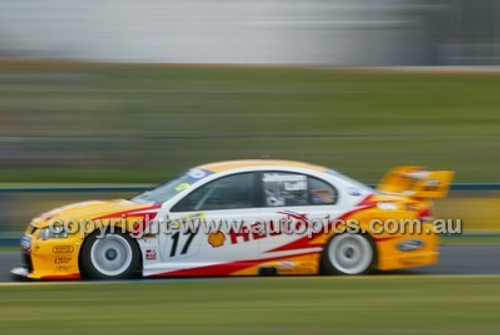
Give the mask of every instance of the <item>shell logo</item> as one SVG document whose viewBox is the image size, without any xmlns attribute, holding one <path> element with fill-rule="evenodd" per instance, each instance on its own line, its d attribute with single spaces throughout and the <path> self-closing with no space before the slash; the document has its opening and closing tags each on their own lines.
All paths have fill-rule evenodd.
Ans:
<svg viewBox="0 0 500 335">
<path fill-rule="evenodd" d="M 208 243 L 214 248 L 222 246 L 224 243 L 226 238 L 225 237 L 224 233 L 220 232 L 222 231 L 216 231 L 218 232 L 213 232 L 209 234 L 208 239 Z"/>
</svg>

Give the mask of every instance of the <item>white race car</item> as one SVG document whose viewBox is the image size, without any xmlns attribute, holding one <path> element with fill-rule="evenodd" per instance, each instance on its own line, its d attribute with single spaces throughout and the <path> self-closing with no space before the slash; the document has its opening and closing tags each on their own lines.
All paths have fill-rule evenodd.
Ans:
<svg viewBox="0 0 500 335">
<path fill-rule="evenodd" d="M 22 240 L 25 267 L 13 269 L 13 273 L 35 279 L 65 279 L 85 277 L 100 279 L 118 279 L 130 277 L 137 273 L 149 277 L 299 274 L 333 273 L 355 275 L 378 269 L 385 270 L 432 264 L 438 259 L 438 240 L 431 223 L 423 223 L 424 232 L 390 232 L 375 229 L 371 221 L 404 218 L 429 219 L 431 199 L 445 196 L 453 174 L 448 171 L 428 172 L 416 167 L 402 167 L 392 170 L 382 181 L 377 191 L 330 169 L 300 162 L 271 160 L 242 160 L 208 164 L 194 168 L 167 183 L 128 200 L 92 201 L 62 207 L 43 214 L 31 222 Z"/>
</svg>

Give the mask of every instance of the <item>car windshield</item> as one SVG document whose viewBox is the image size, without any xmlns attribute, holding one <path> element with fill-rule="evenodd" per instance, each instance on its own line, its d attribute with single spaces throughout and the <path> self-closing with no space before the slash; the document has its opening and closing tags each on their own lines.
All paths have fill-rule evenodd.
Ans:
<svg viewBox="0 0 500 335">
<path fill-rule="evenodd" d="M 189 187 L 196 182 L 202 179 L 212 173 L 209 171 L 197 168 L 193 168 L 187 172 L 178 176 L 174 179 L 163 184 L 151 190 L 146 191 L 131 199 L 132 201 L 137 202 L 149 202 L 160 203 L 164 202 L 168 200 L 183 190 Z"/>
<path fill-rule="evenodd" d="M 342 174 L 341 173 L 337 171 L 332 169 L 327 169 L 327 173 L 335 176 L 351 184 L 351 185 L 360 189 L 371 193 L 376 192 L 374 189 L 351 178 Z"/>
</svg>

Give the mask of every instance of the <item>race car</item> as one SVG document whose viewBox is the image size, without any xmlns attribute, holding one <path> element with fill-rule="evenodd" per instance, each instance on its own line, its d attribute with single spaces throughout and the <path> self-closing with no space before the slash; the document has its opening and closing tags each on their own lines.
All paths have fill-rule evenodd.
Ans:
<svg viewBox="0 0 500 335">
<path fill-rule="evenodd" d="M 81 202 L 55 209 L 32 219 L 21 240 L 24 266 L 11 270 L 14 275 L 35 279 L 122 279 L 139 276 L 148 277 L 170 277 L 325 274 L 358 275 L 378 270 L 389 270 L 434 264 L 438 258 L 438 237 L 432 222 L 432 199 L 446 196 L 454 173 L 450 171 L 427 171 L 417 165 L 392 168 L 375 190 L 329 168 L 300 162 L 280 160 L 237 160 L 207 164 L 193 168 L 166 183 L 129 199 Z M 393 229 L 406 219 L 420 224 L 416 230 Z"/>
</svg>

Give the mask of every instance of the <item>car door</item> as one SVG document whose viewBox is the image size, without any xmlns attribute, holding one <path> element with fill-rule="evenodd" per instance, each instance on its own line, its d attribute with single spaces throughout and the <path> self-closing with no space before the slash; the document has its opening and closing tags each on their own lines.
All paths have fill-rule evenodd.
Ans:
<svg viewBox="0 0 500 335">
<path fill-rule="evenodd" d="M 224 176 L 202 185 L 188 194 L 170 209 L 169 215 L 172 223 L 185 223 L 192 219 L 198 222 L 198 231 L 180 229 L 177 232 L 175 228 L 168 234 L 162 234 L 160 245 L 160 256 L 163 264 L 170 268 L 187 268 L 242 260 L 255 258 L 258 250 L 258 246 L 244 227 L 250 225 L 255 219 L 256 215 L 255 208 L 257 195 L 255 191 L 256 175 L 252 171 Z"/>
<path fill-rule="evenodd" d="M 313 237 L 318 235 L 317 231 L 324 231 L 323 225 L 326 225 L 328 221 L 340 216 L 343 212 L 339 205 L 339 192 L 331 183 L 319 177 L 304 173 L 289 171 L 262 171 L 260 175 L 260 186 L 262 197 L 262 214 L 266 216 L 272 224 L 271 231 L 260 242 L 259 248 L 261 256 L 283 256 L 310 252 L 319 248 L 313 244 Z M 282 231 L 276 232 L 276 225 Z"/>
</svg>

